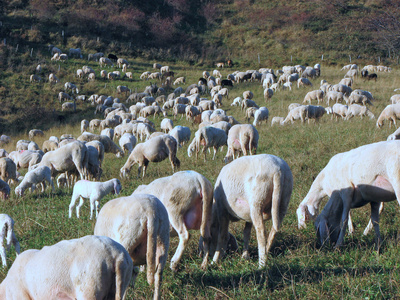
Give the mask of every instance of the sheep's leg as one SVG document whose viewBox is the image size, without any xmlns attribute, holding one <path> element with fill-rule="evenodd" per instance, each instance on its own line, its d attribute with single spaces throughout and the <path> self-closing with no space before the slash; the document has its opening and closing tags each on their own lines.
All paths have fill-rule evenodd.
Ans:
<svg viewBox="0 0 400 300">
<path fill-rule="evenodd" d="M 265 226 L 261 212 L 251 208 L 251 213 L 250 211 L 252 221 L 254 226 L 256 230 L 256 233 L 258 245 L 259 265 L 259 269 L 260 268 L 264 267 L 267 259 L 266 246 L 266 231 Z"/>
<path fill-rule="evenodd" d="M 95 203 L 96 217 L 97 219 L 99 212 L 100 204 L 99 200 L 96 200 Z"/>
<path fill-rule="evenodd" d="M 179 236 L 179 243 L 176 251 L 174 255 L 171 260 L 170 268 L 174 271 L 177 271 L 177 266 L 180 261 L 183 254 L 183 252 L 186 247 L 187 243 L 189 239 L 189 233 L 185 225 L 184 224 L 184 220 L 179 220 L 179 222 L 177 225 L 181 228 L 178 228 L 174 227 Z"/>
<path fill-rule="evenodd" d="M 213 160 L 215 160 L 217 151 L 217 147 L 213 147 L 214 151 Z"/>
<path fill-rule="evenodd" d="M 252 227 L 252 223 L 248 222 L 246 222 L 245 225 L 243 232 L 243 239 L 244 247 L 243 245 L 244 250 L 243 251 L 242 258 L 246 259 L 250 259 L 250 256 L 248 251 L 249 245 L 250 236 Z"/>
<path fill-rule="evenodd" d="M 220 258 L 224 255 L 226 250 L 229 234 L 228 229 L 229 225 L 228 212 L 224 211 L 220 212 L 218 212 L 219 214 L 219 229 L 217 245 L 216 250 L 214 254 L 213 261 L 214 263 L 218 263 Z"/>
<path fill-rule="evenodd" d="M 71 218 L 72 214 L 72 210 L 75 205 L 76 201 L 77 200 L 79 196 L 77 196 L 73 193 L 69 207 L 69 218 Z"/>
<path fill-rule="evenodd" d="M 96 205 L 96 218 L 97 216 L 97 204 L 94 203 L 99 201 L 96 200 L 91 198 L 90 201 L 90 220 L 92 220 L 93 216 L 93 212 L 95 208 Z"/>
<path fill-rule="evenodd" d="M 80 214 L 80 209 L 82 206 L 84 202 L 84 201 L 83 197 L 80 197 L 80 201 L 77 207 L 76 206 L 76 210 L 77 218 L 78 218 L 80 217 L 79 212 Z"/>
<path fill-rule="evenodd" d="M 373 227 L 372 220 L 370 219 L 368 224 L 365 229 L 363 233 L 363 235 L 367 235 Z M 379 212 L 379 216 L 382 212 L 384 207 L 384 202 L 382 202 L 380 203 Z"/>
<path fill-rule="evenodd" d="M 15 250 L 18 256 L 19 253 L 20 255 L 20 245 L 16 237 L 14 232 L 12 232 L 12 239 L 11 241 L 15 248 Z"/>
<path fill-rule="evenodd" d="M 373 225 L 376 237 L 376 249 L 378 252 L 381 244 L 380 232 L 379 225 L 379 218 L 381 203 L 379 202 L 372 202 L 370 203 L 371 209 L 371 221 Z"/>
<path fill-rule="evenodd" d="M 0 254 L 2 262 L 3 267 L 6 267 L 7 266 L 6 257 L 6 252 L 5 248 L 3 244 L 3 239 L 1 239 L 0 242 Z"/>
<path fill-rule="evenodd" d="M 343 208 L 341 220 L 340 225 L 340 233 L 337 241 L 336 242 L 335 248 L 339 247 L 343 244 L 344 238 L 346 232 L 351 204 L 352 199 L 354 190 L 353 189 L 349 189 L 344 191 L 340 195 L 343 202 Z"/>
</svg>

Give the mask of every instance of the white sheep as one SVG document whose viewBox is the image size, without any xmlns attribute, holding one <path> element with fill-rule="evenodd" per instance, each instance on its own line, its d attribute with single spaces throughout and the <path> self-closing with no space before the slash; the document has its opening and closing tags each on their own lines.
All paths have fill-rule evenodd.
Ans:
<svg viewBox="0 0 400 300">
<path fill-rule="evenodd" d="M 6 255 L 6 251 L 7 253 L 10 249 L 12 243 L 13 244 L 15 248 L 17 255 L 20 254 L 20 245 L 15 235 L 14 230 L 14 221 L 9 215 L 5 214 L 0 214 L 0 255 L 2 262 L 3 267 L 7 267 Z M 4 238 L 6 241 L 6 248 L 4 245 Z"/>
<path fill-rule="evenodd" d="M 375 117 L 373 113 L 365 106 L 364 106 L 357 104 L 352 104 L 348 106 L 348 108 L 346 118 L 346 120 L 348 120 L 353 117 L 355 116 L 359 116 L 362 118 L 364 117 L 362 116 L 367 116 L 371 119 L 375 119 Z"/>
<path fill-rule="evenodd" d="M 243 155 L 248 155 L 256 154 L 258 143 L 259 135 L 257 129 L 253 125 L 249 124 L 239 124 L 232 126 L 230 130 L 229 130 L 227 142 L 228 150 L 224 160 L 227 162 L 232 159 L 238 158 L 239 154 L 235 157 L 235 152 L 242 152 Z"/>
<path fill-rule="evenodd" d="M 253 126 L 255 126 L 255 127 L 261 124 L 262 121 L 268 122 L 269 112 L 269 110 L 265 107 L 261 107 L 255 111 L 254 116 Z"/>
<path fill-rule="evenodd" d="M 284 84 L 283 82 L 282 88 L 285 89 L 289 89 L 291 92 L 292 88 L 292 83 L 290 82 L 285 82 Z"/>
<path fill-rule="evenodd" d="M 112 299 L 123 300 L 134 270 L 132 261 L 124 247 L 110 238 L 103 236 L 86 236 L 81 238 L 72 240 L 64 240 L 54 245 L 45 247 L 40 250 L 26 250 L 17 257 L 4 280 L 0 285 L 0 294 L 3 299 Z M 136 277 L 137 271 L 133 276 Z"/>
<path fill-rule="evenodd" d="M 266 88 L 263 93 L 264 95 L 264 97 L 265 101 L 266 101 L 272 98 L 272 97 L 274 93 L 272 89 L 270 88 Z"/>
<path fill-rule="evenodd" d="M 124 133 L 119 140 L 119 144 L 124 153 L 128 153 L 130 154 L 135 146 L 136 146 L 137 141 L 135 137 L 135 136 L 130 133 Z"/>
<path fill-rule="evenodd" d="M 284 117 L 273 117 L 271 121 L 271 126 L 274 126 L 276 124 L 283 125 L 283 123 L 285 119 Z"/>
<path fill-rule="evenodd" d="M 307 103 L 307 101 L 310 105 L 312 100 L 317 100 L 318 104 L 322 102 L 323 102 L 324 94 L 325 93 L 321 90 L 315 90 L 307 93 L 303 101 L 303 104 Z"/>
<path fill-rule="evenodd" d="M 167 133 L 174 128 L 173 121 L 167 118 L 165 118 L 161 121 L 160 126 L 161 130 L 165 133 Z"/>
<path fill-rule="evenodd" d="M 72 216 L 72 210 L 75 205 L 76 201 L 80 198 L 80 202 L 76 207 L 76 214 L 79 219 L 79 212 L 84 202 L 84 199 L 90 199 L 90 219 L 92 219 L 94 209 L 96 212 L 96 219 L 99 211 L 100 200 L 105 196 L 111 192 L 114 194 L 118 195 L 122 188 L 121 184 L 119 180 L 115 178 L 104 182 L 96 182 L 84 180 L 80 180 L 75 183 L 71 200 L 69 207 L 69 218 L 73 217 Z"/>
<path fill-rule="evenodd" d="M 211 246 L 216 245 L 213 260 L 216 264 L 224 254 L 228 236 L 228 226 L 230 221 L 242 220 L 246 221 L 244 232 L 244 247 L 243 258 L 249 258 L 248 247 L 252 225 L 255 226 L 258 245 L 259 267 L 265 267 L 268 253 L 272 245 L 275 235 L 279 231 L 283 219 L 287 211 L 293 188 L 293 178 L 291 170 L 284 160 L 276 156 L 264 154 L 239 158 L 223 167 L 215 183 L 214 194 L 213 223 L 211 227 L 217 229 L 212 232 Z M 264 220 L 272 218 L 272 226 L 267 240 Z"/>
<path fill-rule="evenodd" d="M 179 77 L 174 81 L 173 85 L 184 84 L 186 82 L 185 77 Z"/>
<path fill-rule="evenodd" d="M 17 173 L 17 169 L 16 165 L 12 159 L 7 157 L 1 157 L 0 160 L 0 179 L 1 179 L 9 184 L 18 182 Z"/>
<path fill-rule="evenodd" d="M 187 142 L 189 141 L 191 136 L 191 132 L 189 127 L 183 126 L 177 125 L 179 126 L 175 126 L 172 130 L 169 131 L 169 135 L 176 139 L 178 146 L 181 147 Z"/>
<path fill-rule="evenodd" d="M 109 58 L 103 57 L 102 56 L 99 60 L 99 63 L 100 67 L 104 67 L 102 66 L 105 65 L 108 67 L 112 67 L 114 66 L 112 62 Z"/>
<path fill-rule="evenodd" d="M 326 94 L 327 99 L 326 102 L 328 106 L 330 105 L 330 101 L 332 101 L 336 103 L 341 102 L 345 102 L 345 97 L 343 93 L 342 92 L 332 91 L 328 91 Z"/>
<path fill-rule="evenodd" d="M 42 80 L 40 76 L 35 74 L 31 74 L 33 75 L 30 75 L 30 80 L 31 84 L 33 82 L 41 82 L 41 80 Z"/>
<path fill-rule="evenodd" d="M 191 157 L 195 152 L 196 156 L 196 160 L 198 158 L 198 154 L 200 151 L 200 147 L 203 146 L 202 151 L 204 155 L 204 161 L 206 161 L 206 157 L 207 149 L 213 147 L 214 151 L 213 160 L 215 159 L 218 148 L 222 147 L 227 145 L 227 135 L 225 130 L 218 128 L 210 126 L 205 126 L 196 131 L 195 136 L 190 144 L 187 149 L 188 157 Z"/>
<path fill-rule="evenodd" d="M 8 184 L 4 181 L 0 179 L 0 195 L 3 200 L 5 200 L 9 198 L 11 189 L 10 188 Z"/>
<path fill-rule="evenodd" d="M 396 127 L 396 119 L 400 119 L 400 103 L 396 103 L 398 104 L 392 104 L 385 107 L 379 116 L 377 120 L 376 125 L 380 129 L 383 125 L 385 120 L 389 120 L 389 127 L 390 127 L 392 122 Z"/>
<path fill-rule="evenodd" d="M 55 76 L 52 72 L 50 75 L 49 73 L 49 80 L 50 84 L 57 83 L 59 82 L 59 80 L 56 75 Z"/>
<path fill-rule="evenodd" d="M 297 209 L 298 223 L 299 228 L 306 227 L 306 221 L 317 216 L 321 200 L 326 196 L 331 197 L 333 192 L 338 194 L 330 200 L 335 199 L 342 202 L 341 224 L 351 224 L 349 212 L 351 208 L 366 204 L 371 202 L 371 218 L 377 238 L 377 246 L 380 242 L 379 229 L 379 207 L 380 202 L 392 201 L 396 199 L 400 199 L 400 175 L 398 171 L 400 167 L 398 158 L 400 154 L 400 141 L 395 140 L 375 143 L 362 146 L 346 152 L 337 154 L 333 156 L 325 167 L 318 175 L 313 182 L 309 191 Z M 335 247 L 339 247 L 343 242 L 346 226 L 341 226 L 340 233 L 335 240 L 336 244 Z"/>
<path fill-rule="evenodd" d="M 149 284 L 154 286 L 154 299 L 161 299 L 160 293 L 163 270 L 167 260 L 169 244 L 169 233 L 170 227 L 167 210 L 157 197 L 147 194 L 134 194 L 128 197 L 123 197 L 111 200 L 104 205 L 100 211 L 94 230 L 94 235 L 106 236 L 111 238 L 122 245 L 128 252 L 133 262 L 133 266 L 143 265 L 147 265 L 147 279 Z"/>
<path fill-rule="evenodd" d="M 288 114 L 285 119 L 281 124 L 282 126 L 290 121 L 293 125 L 294 121 L 294 120 L 298 120 L 300 119 L 302 123 L 304 123 L 307 117 L 306 105 L 301 105 L 289 110 Z"/>
<path fill-rule="evenodd" d="M 347 115 L 348 111 L 348 107 L 349 106 L 338 103 L 335 103 L 332 107 L 332 112 L 333 116 L 331 117 L 335 116 L 337 121 L 339 116 L 343 119 L 345 119 Z"/>
<path fill-rule="evenodd" d="M 312 85 L 311 81 L 307 78 L 301 77 L 302 78 L 298 78 L 297 83 L 298 88 L 308 86 L 312 86 Z"/>
<path fill-rule="evenodd" d="M 24 195 L 24 191 L 28 188 L 30 188 L 32 193 L 35 189 L 37 184 L 42 184 L 42 192 L 44 192 L 46 185 L 45 187 L 45 182 L 46 180 L 50 186 L 51 184 L 52 190 L 54 193 L 55 191 L 54 184 L 52 179 L 51 176 L 51 171 L 49 167 L 45 166 L 40 166 L 27 172 L 22 181 L 15 189 L 15 194 L 22 197 Z"/>
<path fill-rule="evenodd" d="M 136 189 L 132 195 L 145 193 L 153 195 L 160 199 L 167 210 L 170 223 L 172 228 L 171 233 L 176 232 L 179 236 L 179 244 L 175 253 L 171 260 L 170 266 L 172 270 L 176 271 L 190 236 L 188 230 L 200 230 L 200 234 L 203 238 L 204 248 L 205 249 L 201 266 L 202 269 L 206 269 L 209 252 L 209 247 L 211 219 L 211 212 L 213 197 L 213 186 L 204 176 L 194 171 L 181 171 L 170 176 L 157 179 L 147 185 L 141 185 Z"/>
<path fill-rule="evenodd" d="M 144 178 L 149 162 L 159 162 L 163 160 L 168 157 L 171 163 L 172 168 L 175 173 L 175 169 L 180 167 L 180 160 L 176 157 L 177 147 L 177 141 L 171 136 L 165 134 L 165 135 L 158 136 L 148 140 L 146 142 L 137 144 L 129 156 L 128 159 L 124 165 L 120 170 L 121 177 L 127 177 L 132 167 L 136 163 L 138 163 L 138 177 L 140 177 L 141 171 L 143 167 L 143 176 Z"/>
<path fill-rule="evenodd" d="M 35 137 L 40 137 L 38 136 L 42 137 L 44 136 L 44 132 L 42 130 L 38 129 L 32 129 L 31 131 L 30 129 L 28 136 L 29 134 L 29 139 L 31 140 Z"/>
<path fill-rule="evenodd" d="M 236 97 L 233 101 L 231 105 L 232 106 L 239 106 L 241 107 L 242 102 L 242 98 L 240 97 Z"/>
</svg>

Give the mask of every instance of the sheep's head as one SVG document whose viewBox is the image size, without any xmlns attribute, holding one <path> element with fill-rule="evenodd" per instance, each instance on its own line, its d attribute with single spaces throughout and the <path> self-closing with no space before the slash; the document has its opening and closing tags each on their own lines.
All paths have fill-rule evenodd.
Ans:
<svg viewBox="0 0 400 300">
<path fill-rule="evenodd" d="M 129 177 L 130 169 L 131 168 L 122 167 L 120 170 L 120 177 L 123 178 L 127 178 Z"/>
<path fill-rule="evenodd" d="M 309 206 L 302 204 L 300 204 L 296 212 L 297 213 L 298 221 L 298 227 L 299 229 L 304 228 L 306 228 L 306 221 L 307 221 L 313 218 L 317 213 L 317 212 L 312 209 L 314 211 L 310 211 L 310 210 Z"/>
<path fill-rule="evenodd" d="M 118 195 L 122 189 L 122 186 L 119 180 L 120 179 L 114 179 L 114 194 L 117 194 Z"/>
</svg>

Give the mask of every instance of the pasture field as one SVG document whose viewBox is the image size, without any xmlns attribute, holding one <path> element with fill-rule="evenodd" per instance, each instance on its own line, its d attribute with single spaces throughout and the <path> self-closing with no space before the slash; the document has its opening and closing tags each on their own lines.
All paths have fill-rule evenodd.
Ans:
<svg viewBox="0 0 400 300">
<path fill-rule="evenodd" d="M 248 82 L 235 85 L 230 91 L 229 100 L 224 99 L 222 108 L 241 122 L 246 122 L 243 111 L 229 104 L 246 90 L 251 90 L 258 105 L 267 107 L 270 113 L 269 122 L 257 127 L 260 136 L 257 154 L 266 153 L 279 156 L 288 163 L 293 173 L 294 185 L 288 212 L 276 237 L 265 268 L 258 270 L 257 243 L 253 229 L 250 244 L 251 260 L 241 259 L 243 222 L 231 224 L 230 230 L 238 240 L 239 252 L 230 254 L 222 260 L 220 265 L 209 265 L 206 271 L 200 269 L 201 259 L 198 255 L 198 232 L 193 232 L 177 273 L 173 273 L 169 268 L 169 260 L 164 271 L 162 290 L 162 299 L 300 299 L 340 298 L 355 299 L 397 298 L 400 294 L 400 250 L 398 246 L 400 221 L 398 204 L 394 202 L 387 204 L 381 216 L 381 231 L 383 244 L 379 255 L 374 249 L 374 235 L 363 236 L 362 232 L 368 222 L 370 210 L 368 206 L 354 210 L 352 214 L 355 230 L 355 234 L 346 236 L 344 246 L 339 250 L 317 249 L 315 231 L 311 222 L 304 231 L 297 228 L 296 209 L 308 191 L 314 179 L 333 155 L 367 144 L 384 140 L 396 129 L 385 124 L 380 130 L 375 127 L 376 120 L 354 118 L 347 121 L 331 119 L 330 115 L 324 115 L 319 123 L 299 123 L 270 127 L 270 120 L 275 116 L 286 117 L 288 104 L 295 102 L 301 103 L 306 93 L 319 87 L 320 80 L 324 79 L 333 84 L 338 83 L 345 73 L 338 68 L 322 65 L 321 77 L 312 81 L 313 87 L 301 88 L 293 87 L 292 91 L 278 91 L 266 104 L 263 97 L 263 90 L 260 82 Z M 13 192 L 9 200 L 0 202 L 0 212 L 9 214 L 15 221 L 16 234 L 23 250 L 51 245 L 61 240 L 81 237 L 93 233 L 95 220 L 89 220 L 89 206 L 86 201 L 81 211 L 81 218 L 68 218 L 68 207 L 73 190 L 66 188 L 56 189 L 56 194 L 27 194 L 17 199 Z M 29 84 L 29 73 L 34 66 L 21 67 L 27 75 L 6 73 L 2 75 L 5 88 L 20 87 L 12 91 L 16 98 L 27 92 L 32 100 L 61 111 L 56 95 L 63 89 L 63 83 L 70 81 L 79 85 L 81 94 L 90 95 L 94 93 L 116 96 L 116 85 L 126 85 L 134 91 L 142 91 L 149 83 L 138 79 L 143 71 L 151 70 L 152 62 L 134 61 L 128 70 L 134 72 L 134 81 L 120 80 L 112 82 L 99 79 L 92 83 L 74 78 L 75 70 L 85 65 L 93 66 L 98 78 L 100 69 L 96 63 L 79 60 L 70 60 L 56 73 L 62 82 L 51 87 L 48 82 Z M 384 107 L 388 104 L 394 89 L 400 87 L 400 72 L 395 69 L 390 73 L 378 73 L 378 82 L 356 78 L 353 88 L 369 90 L 376 99 L 370 109 L 377 118 Z M 45 137 L 34 140 L 40 145 L 50 136 L 71 133 L 76 136 L 80 135 L 80 120 L 98 117 L 93 115 L 94 107 L 87 103 L 78 102 L 78 114 L 66 113 L 60 114 L 69 122 L 47 124 L 46 120 L 29 120 L 34 128 L 46 129 Z M 218 152 L 216 160 L 212 162 L 210 154 L 206 163 L 202 159 L 188 158 L 186 145 L 177 151 L 181 164 L 181 170 L 194 170 L 204 175 L 214 184 L 221 168 L 226 151 Z M 145 178 L 137 179 L 133 168 L 129 179 L 121 179 L 123 188 L 121 196 L 130 195 L 138 185 L 149 183 L 157 178 L 171 175 L 171 165 L 167 160 L 160 163 L 150 163 Z M 175 77 L 186 76 L 186 86 L 197 81 L 204 70 L 212 71 L 215 67 L 197 67 L 178 62 L 169 66 L 175 73 Z M 140 273 L 134 288 L 129 289 L 127 299 L 151 299 L 153 289 L 147 284 L 145 273 Z M 119 170 L 127 159 L 105 154 L 102 181 L 119 176 Z M 17 139 L 27 139 L 27 131 L 17 133 L 11 128 L 13 135 L 11 144 L 4 146 L 7 151 L 13 151 Z M 0 269 L 0 281 L 4 279 L 15 257 L 12 251 L 8 254 L 8 268 Z M 178 117 L 173 124 L 189 126 L 193 136 L 198 127 Z M 50 70 L 57 71 L 58 64 L 52 64 L 48 58 L 44 71 L 47 77 Z M 171 241 L 169 259 L 176 250 L 179 238 L 173 237 Z M 162 117 L 151 119 L 158 130 Z M 222 69 L 223 78 L 234 69 Z M 102 205 L 113 197 L 109 195 L 102 199 Z M 266 226 L 268 232 L 272 221 L 267 221 Z M 12 118 L 5 116 L 6 120 L 13 124 Z"/>
</svg>

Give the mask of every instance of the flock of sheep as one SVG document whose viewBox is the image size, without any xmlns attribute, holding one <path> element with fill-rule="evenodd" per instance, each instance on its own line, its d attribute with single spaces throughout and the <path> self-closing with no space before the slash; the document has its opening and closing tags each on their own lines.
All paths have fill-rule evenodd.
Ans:
<svg viewBox="0 0 400 300">
<path fill-rule="evenodd" d="M 286 66 L 276 71 L 265 68 L 231 73 L 223 80 L 220 69 L 203 73 L 199 80 L 185 88 L 174 86 L 186 84 L 185 76 L 176 78 L 170 67 L 154 64 L 155 72 L 144 72 L 139 78 L 143 80 L 158 80 L 161 87 L 151 83 L 143 92 L 134 92 L 126 86 L 117 86 L 117 94 L 126 97 L 125 101 L 105 95 L 78 95 L 79 90 L 75 84 L 67 81 L 58 96 L 62 109 L 76 111 L 76 101 L 88 101 L 95 107 L 95 113 L 104 114 L 104 119 L 81 120 L 81 136 L 76 138 L 68 134 L 46 140 L 41 149 L 34 141 L 36 137 L 46 135 L 42 130 L 34 129 L 29 132 L 29 140 L 18 141 L 14 152 L 0 151 L 0 190 L 4 198 L 8 198 L 11 192 L 10 185 L 15 185 L 15 195 L 22 197 L 28 188 L 32 193 L 39 184 L 45 192 L 47 182 L 54 193 L 56 180 L 58 188 L 64 185 L 74 187 L 68 213 L 71 219 L 76 201 L 81 199 L 75 211 L 78 218 L 85 198 L 90 200 L 90 218 L 96 217 L 94 235 L 58 243 L 39 250 L 27 250 L 17 256 L 5 279 L 0 285 L 0 299 L 20 299 L 31 298 L 50 299 L 58 297 L 116 299 L 123 299 L 130 281 L 138 275 L 137 266 L 147 265 L 147 281 L 154 286 L 154 298 L 159 300 L 163 269 L 167 261 L 170 231 L 179 236 L 179 244 L 170 262 L 170 268 L 176 272 L 189 238 L 189 230 L 199 230 L 201 236 L 200 247 L 203 255 L 202 268 L 206 268 L 210 255 L 216 264 L 229 248 L 235 248 L 236 240 L 228 230 L 230 221 L 245 220 L 243 258 L 249 258 L 249 240 L 252 226 L 256 228 L 259 267 L 265 266 L 269 250 L 285 216 L 293 189 L 293 177 L 289 166 L 282 158 L 267 154 L 256 154 L 260 137 L 257 128 L 269 119 L 269 108 L 257 105 L 252 92 L 248 90 L 232 101 L 231 106 L 239 106 L 248 121 L 254 117 L 253 124 L 241 124 L 222 108 L 232 88 L 238 89 L 243 82 L 256 81 L 261 83 L 266 103 L 282 89 L 292 90 L 292 84 L 297 83 L 297 89 L 307 86 L 321 74 L 321 67 Z M 368 228 L 374 227 L 379 246 L 379 213 L 383 202 L 400 199 L 400 176 L 397 171 L 400 167 L 397 162 L 400 150 L 400 141 L 390 141 L 368 145 L 334 156 L 317 177 L 297 211 L 299 227 L 304 227 L 308 219 L 316 219 L 317 234 L 321 243 L 331 240 L 337 248 L 342 244 L 351 208 L 371 203 L 371 223 Z M 360 71 L 356 64 L 343 67 L 349 71 L 338 84 L 330 84 L 323 80 L 319 88 L 306 94 L 303 103 L 291 103 L 286 117 L 273 117 L 271 125 L 284 125 L 298 120 L 318 122 L 325 113 L 348 120 L 355 116 L 376 118 L 368 108 L 374 100 L 370 92 L 351 88 Z M 130 196 L 117 198 L 108 202 L 99 210 L 101 198 L 110 193 L 119 194 L 122 188 L 120 181 L 116 178 L 101 182 L 104 153 L 113 153 L 118 157 L 129 156 L 120 171 L 121 178 L 128 177 L 133 166 L 138 164 L 137 177 L 144 176 L 150 162 L 160 162 L 168 158 L 171 164 L 173 175 L 157 179 L 147 185 L 140 185 Z M 226 147 L 225 164 L 213 186 L 207 178 L 195 171 L 179 171 L 178 149 L 186 144 L 188 156 L 203 154 L 205 162 L 210 148 L 214 149 L 213 160 L 217 156 L 219 148 Z M 14 244 L 16 252 L 20 253 L 20 246 L 13 231 L 14 221 L 3 213 L 0 217 L 0 250 L 3 266 L 6 266 L 6 249 Z M 376 121 L 379 128 L 388 120 L 396 125 L 396 119 L 400 118 L 400 96 L 395 95 Z M 102 53 L 89 54 L 89 60 L 97 60 L 100 67 L 113 66 L 113 62 Z M 184 126 L 174 126 L 174 120 L 180 115 L 199 127 L 192 137 L 191 128 Z M 86 66 L 76 72 L 78 78 L 97 79 L 92 68 Z M 126 72 L 130 65 L 125 59 L 117 58 L 116 63 L 128 79 L 132 79 L 132 72 Z M 122 77 L 119 71 L 107 72 L 101 69 L 101 77 L 111 81 Z M 68 56 L 52 46 L 52 60 L 66 60 Z M 320 200 L 326 195 L 331 198 L 317 218 Z M 367 66 L 369 72 L 390 72 L 390 68 Z M 156 125 L 148 117 L 164 116 L 157 132 Z M 272 218 L 272 227 L 268 236 L 263 222 Z M 70 49 L 69 54 L 81 58 L 80 49 Z M 10 137 L 1 136 L 1 144 L 10 143 Z M 60 81 L 54 74 L 50 74 L 49 83 Z M 32 82 L 42 80 L 34 73 L 30 78 Z M 28 170 L 23 178 L 17 171 L 22 168 Z M 387 139 L 396 140 L 400 133 L 395 133 Z M 73 100 L 73 106 L 66 106 L 64 100 Z M 6 237 L 6 248 L 2 243 Z M 326 101 L 327 107 L 320 106 Z"/>
</svg>

